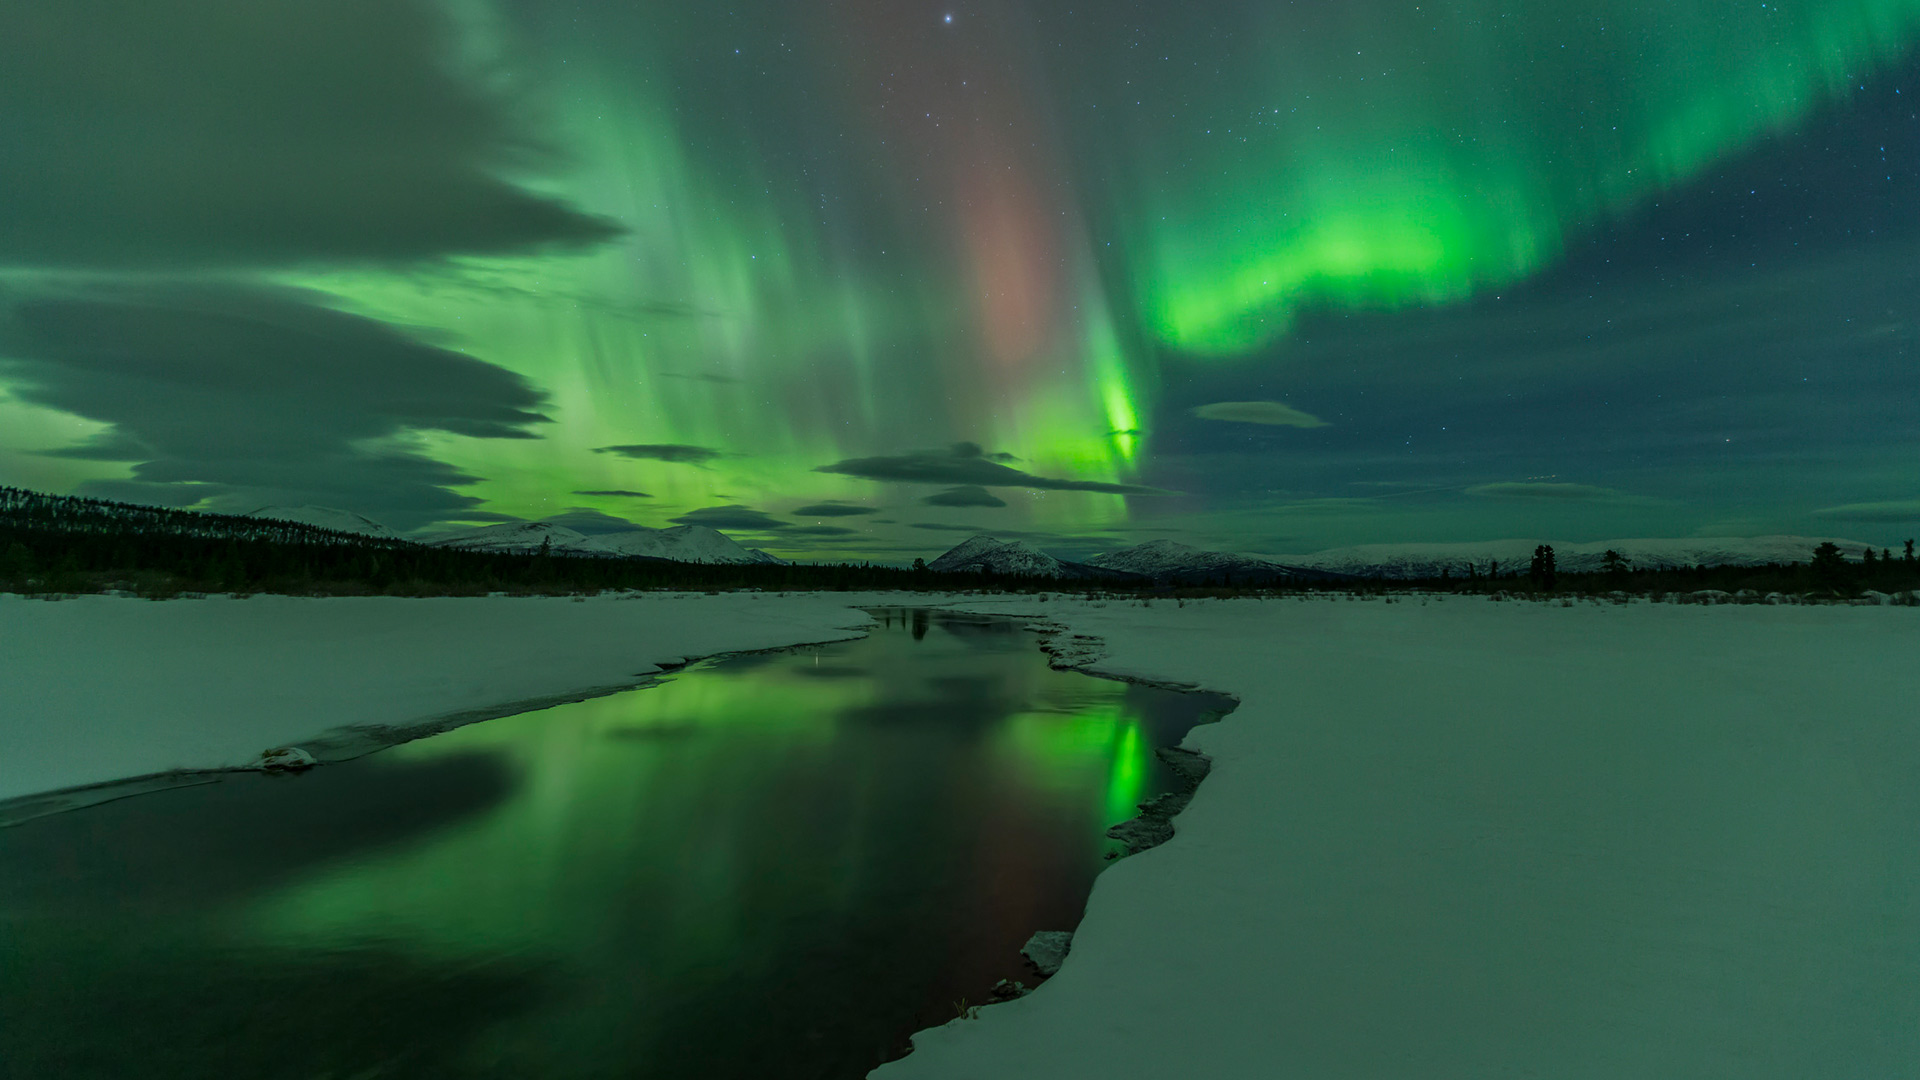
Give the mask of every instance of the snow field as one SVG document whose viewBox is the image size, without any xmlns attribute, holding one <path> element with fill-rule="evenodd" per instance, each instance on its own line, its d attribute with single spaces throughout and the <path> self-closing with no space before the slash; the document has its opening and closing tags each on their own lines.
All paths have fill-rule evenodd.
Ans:
<svg viewBox="0 0 1920 1080">
<path fill-rule="evenodd" d="M 451 715 L 633 685 L 659 669 L 655 662 L 853 637 L 869 618 L 849 605 L 864 602 L 861 594 L 726 594 L 712 595 L 635 594 L 590 598 L 302 598 L 270 596 L 163 601 L 100 596 L 50 601 L 0 594 L 0 800 L 178 769 L 242 766 L 270 747 L 299 743 L 347 726 L 419 727 Z"/>
<path fill-rule="evenodd" d="M 1216 761 L 1170 843 L 1119 863 L 1100 877 L 1064 969 L 1035 994 L 917 1036 L 915 1054 L 876 1070 L 875 1080 L 1226 1078 L 1767 1078 L 1920 1076 L 1920 676 L 1920 620 L 1909 608 L 1556 605 L 1403 599 L 1394 604 L 1328 599 L 1135 604 L 1013 600 L 965 607 L 1042 617 L 1105 641 L 1095 670 L 1235 693 L 1242 707 L 1186 740 Z"/>
<path fill-rule="evenodd" d="M 877 1070 L 877 1080 L 1012 1077 L 1692 1078 L 1919 1077 L 1920 1064 L 1920 616 L 1901 607 L 1493 604 L 1481 599 L 1090 602 L 1019 597 L 955 605 L 1052 622 L 1094 638 L 1093 670 L 1237 694 L 1241 708 L 1186 740 L 1215 763 L 1170 843 L 1117 863 L 1099 878 L 1065 967 L 1037 993 L 917 1036 L 915 1054 Z M 345 725 L 426 725 L 440 717 L 631 684 L 676 658 L 849 637 L 867 618 L 853 607 L 942 601 L 892 593 L 601 598 L 137 600 L 95 596 L 53 603 L 0 595 L 0 798 L 181 768 L 223 767 Z"/>
</svg>

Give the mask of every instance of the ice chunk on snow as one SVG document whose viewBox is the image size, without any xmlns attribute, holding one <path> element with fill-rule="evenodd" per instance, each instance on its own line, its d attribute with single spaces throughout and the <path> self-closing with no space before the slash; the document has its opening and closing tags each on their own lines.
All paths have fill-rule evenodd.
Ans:
<svg viewBox="0 0 1920 1080">
<path fill-rule="evenodd" d="M 301 771 L 315 766 L 317 762 L 310 752 L 298 747 L 280 747 L 265 751 L 250 767 L 258 770 L 271 772 L 284 771 Z"/>
<path fill-rule="evenodd" d="M 1041 931 L 1033 934 L 1020 951 L 1042 975 L 1051 976 L 1059 970 L 1071 947 L 1072 931 Z"/>
</svg>

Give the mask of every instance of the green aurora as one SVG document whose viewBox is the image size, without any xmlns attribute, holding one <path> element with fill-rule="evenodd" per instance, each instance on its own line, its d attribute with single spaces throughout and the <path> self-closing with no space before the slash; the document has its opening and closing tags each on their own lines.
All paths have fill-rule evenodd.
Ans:
<svg viewBox="0 0 1920 1080">
<path fill-rule="evenodd" d="M 1488 340 L 1511 334 L 1508 293 L 1557 304 L 1551 281 L 1597 243 L 1663 281 L 1674 274 L 1651 253 L 1661 211 L 1741 162 L 1810 155 L 1806 131 L 1903 116 L 1907 151 L 1920 0 L 1541 4 L 1354 2 L 1337 5 L 1105 5 L 1090 13 L 1053 2 L 941 5 L 845 1 L 734 6 L 466 3 L 435 10 L 445 76 L 511 121 L 484 169 L 544 203 L 610 227 L 526 242 L 480 239 L 406 257 L 316 250 L 163 268 L 196 281 L 278 288 L 519 375 L 548 419 L 506 437 L 475 437 L 464 422 L 403 420 L 337 453 L 434 465 L 442 506 L 409 506 L 372 470 L 345 494 L 208 464 L 206 452 L 163 462 L 133 421 L 34 368 L 34 336 L 0 336 L 0 466 L 10 481 L 234 509 L 248 502 L 340 501 L 407 527 L 537 517 L 585 507 L 653 526 L 716 505 L 791 516 L 748 540 L 785 556 L 904 558 L 941 549 L 975 524 L 1086 550 L 1163 535 L 1245 549 L 1493 534 L 1537 524 L 1578 532 L 1806 528 L 1821 505 L 1911 499 L 1914 476 L 1891 464 L 1912 445 L 1893 422 L 1822 472 L 1781 474 L 1792 447 L 1757 446 L 1716 500 L 1698 494 L 1725 459 L 1619 470 L 1620 454 L 1570 454 L 1498 417 L 1498 395 L 1476 364 L 1409 342 L 1440 318 L 1484 318 Z M 958 443 L 1012 456 L 1032 476 L 1128 487 L 1135 494 L 998 486 L 1005 508 L 951 515 L 924 504 L 933 486 L 817 471 L 825 465 Z M 37 255 L 0 219 L 5 295 L 126 286 L 132 267 Z M 1912 311 L 1883 313 L 1875 378 L 1825 390 L 1824 410 L 1911 386 Z M 1604 506 L 1476 503 L 1465 489 L 1547 475 L 1626 494 Z M 1500 362 L 1584 402 L 1603 363 L 1554 346 Z M 1282 400 L 1326 422 L 1315 429 L 1194 422 L 1191 407 L 1217 400 Z M 1406 350 L 1414 359 L 1343 382 L 1308 346 L 1329 322 L 1353 354 Z M 1402 427 L 1499 429 L 1487 443 L 1396 463 Z M 1910 158 L 1876 188 L 1838 191 L 1893 218 L 1915 218 Z M 1859 266 L 1911 265 L 1911 227 L 1853 237 Z M 1366 406 L 1449 368 L 1472 388 L 1447 401 Z M 1724 258 L 1683 276 L 1692 290 L 1759 280 Z M 1601 299 L 1624 324 L 1652 303 L 1625 275 Z M 703 448 L 700 461 L 629 458 L 600 448 L 639 444 Z M 793 510 L 830 501 L 879 513 L 812 519 Z M 1443 494 L 1380 504 L 1388 486 Z M 221 409 L 272 408 L 245 395 Z"/>
</svg>

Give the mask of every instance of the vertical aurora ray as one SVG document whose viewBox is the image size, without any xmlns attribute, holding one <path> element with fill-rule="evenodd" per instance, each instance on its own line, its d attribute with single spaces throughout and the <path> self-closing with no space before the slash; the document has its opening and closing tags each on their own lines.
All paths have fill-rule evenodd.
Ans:
<svg viewBox="0 0 1920 1080">
<path fill-rule="evenodd" d="M 529 183 L 624 224 L 629 234 L 589 255 L 464 260 L 430 271 L 296 275 L 294 282 L 326 291 L 351 310 L 419 328 L 529 376 L 551 393 L 556 424 L 537 443 L 428 438 L 434 453 L 490 479 L 480 490 L 495 509 L 530 515 L 559 508 L 564 488 L 640 487 L 660 497 L 656 512 L 793 495 L 793 477 L 807 476 L 804 499 L 871 495 L 866 483 L 811 473 L 813 466 L 857 454 L 968 439 L 1083 478 L 1121 480 L 1131 469 L 1137 428 L 1138 410 L 1104 297 L 1093 287 L 1089 243 L 1074 206 L 1057 195 L 1059 164 L 986 122 L 964 139 L 913 142 L 863 86 L 838 85 L 822 48 L 796 60 L 769 59 L 783 37 L 808 40 L 797 19 L 773 16 L 754 31 L 720 39 L 721 23 L 683 12 L 626 11 L 591 33 L 551 25 L 536 15 L 519 25 L 469 8 L 478 54 L 508 56 L 537 69 L 552 118 L 546 136 L 566 152 L 565 172 Z M 633 441 L 718 447 L 728 455 L 705 470 L 595 456 L 596 447 Z M 816 105 L 805 118 L 742 94 L 764 66 L 776 62 Z M 1121 499 L 1071 493 L 1038 503 L 1043 516 L 1062 522 L 1125 515 Z M 902 185 L 924 155 L 943 161 L 928 192 Z M 993 107 L 1020 118 L 1022 104 L 1006 97 Z"/>
</svg>

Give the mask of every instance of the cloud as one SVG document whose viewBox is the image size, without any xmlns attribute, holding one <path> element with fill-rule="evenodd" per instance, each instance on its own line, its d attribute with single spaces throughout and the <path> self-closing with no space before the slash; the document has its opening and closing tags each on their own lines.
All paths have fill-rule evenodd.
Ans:
<svg viewBox="0 0 1920 1080">
<path fill-rule="evenodd" d="M 877 512 L 877 508 L 850 504 L 830 500 L 823 502 L 800 507 L 792 511 L 793 516 L 808 517 L 842 517 L 872 514 Z"/>
<path fill-rule="evenodd" d="M 1322 497 L 1289 501 L 1273 504 L 1273 509 L 1293 514 L 1333 514 L 1375 512 L 1380 509 L 1378 498 Z"/>
<path fill-rule="evenodd" d="M 563 526 L 589 536 L 633 531 L 640 527 L 637 523 L 589 508 L 573 507 L 562 513 L 540 519 L 544 522 Z"/>
<path fill-rule="evenodd" d="M 706 382 L 717 384 L 733 384 L 743 381 L 735 377 L 712 373 L 691 373 L 663 372 L 662 377 Z"/>
<path fill-rule="evenodd" d="M 602 490 L 576 490 L 571 493 L 579 496 L 602 497 L 653 498 L 648 493 L 624 489 L 604 489 Z"/>
<path fill-rule="evenodd" d="M 520 104 L 498 98 L 454 72 L 459 46 L 451 17 L 428 0 L 345 0 L 293 5 L 240 0 L 152 3 L 145 0 L 69 0 L 9 5 L 0 17 L 0 100 L 6 104 L 7 153 L 0 157 L 0 264 L 99 269 L 290 265 L 427 259 L 451 254 L 506 253 L 592 244 L 619 234 L 621 226 L 500 179 L 502 173 L 537 168 L 553 156 L 515 122 Z"/>
<path fill-rule="evenodd" d="M 370 514 L 401 528 L 469 509 L 482 501 L 455 491 L 480 479 L 421 453 L 415 434 L 428 430 L 491 439 L 532 439 L 547 397 L 517 374 L 469 356 L 421 343 L 380 322 L 318 306 L 307 293 L 285 289 L 149 284 L 87 290 L 0 292 L 0 371 L 15 398 L 112 425 L 101 436 L 53 454 L 135 463 L 132 480 L 114 482 L 117 496 L 176 506 L 189 493 L 216 509 L 247 510 L 263 504 L 330 504 Z"/>
<path fill-rule="evenodd" d="M 446 520 L 461 522 L 511 523 L 519 523 L 528 520 L 521 516 L 500 512 L 481 510 L 461 510 L 448 515 Z"/>
<path fill-rule="evenodd" d="M 986 454 L 977 444 L 962 442 L 944 450 L 913 451 L 905 454 L 849 459 L 814 469 L 818 472 L 852 476 L 879 481 L 986 487 L 1015 487 L 1040 490 L 1088 491 L 1124 495 L 1166 495 L 1174 493 L 1138 485 L 1059 479 L 1036 476 L 999 462 L 1010 455 Z"/>
<path fill-rule="evenodd" d="M 857 530 L 843 527 L 820 525 L 822 526 L 794 526 L 782 530 L 782 536 L 838 536 L 854 534 Z"/>
<path fill-rule="evenodd" d="M 656 460 L 664 462 L 703 465 L 725 455 L 719 450 L 703 447 L 681 444 L 631 444 L 594 448 L 594 453 L 609 453 L 636 460 Z"/>
<path fill-rule="evenodd" d="M 1873 523 L 1896 523 L 1920 521 L 1920 499 L 1910 499 L 1846 504 L 1813 511 L 1813 517 L 1837 520 Z"/>
<path fill-rule="evenodd" d="M 964 441 L 953 444 L 950 449 L 955 456 L 962 457 L 981 457 L 993 462 L 1008 463 L 1018 462 L 1023 460 L 1015 455 L 1005 452 L 987 452 L 977 443 Z"/>
<path fill-rule="evenodd" d="M 728 505 L 704 508 L 670 519 L 677 524 L 694 524 L 722 530 L 728 529 L 752 531 L 783 531 L 797 529 L 793 524 L 773 517 L 763 512 L 739 505 Z"/>
<path fill-rule="evenodd" d="M 1463 490 L 1467 496 L 1482 498 L 1576 501 L 1621 501 L 1631 497 L 1613 489 L 1585 484 L 1529 481 L 1525 482 L 1499 482 L 1470 486 Z"/>
<path fill-rule="evenodd" d="M 928 531 L 974 534 L 985 534 L 1005 538 L 1030 539 L 1051 542 L 1065 539 L 1058 534 L 1042 532 L 1014 530 L 982 525 L 933 523 L 917 523 L 909 525 L 911 528 Z"/>
<path fill-rule="evenodd" d="M 924 497 L 921 502 L 930 505 L 952 507 L 984 507 L 991 508 L 1004 507 L 1008 504 L 982 487 L 969 485 L 951 488 L 935 494 Z"/>
<path fill-rule="evenodd" d="M 1279 402 L 1267 401 L 1241 401 L 1205 404 L 1191 409 L 1193 416 L 1208 420 L 1303 428 L 1315 428 L 1329 426 L 1326 422 L 1305 412 Z"/>
</svg>

